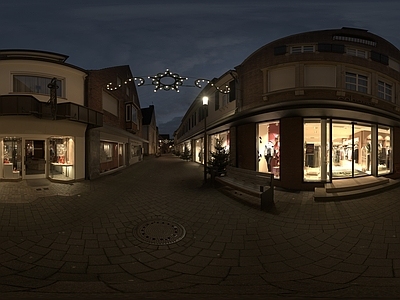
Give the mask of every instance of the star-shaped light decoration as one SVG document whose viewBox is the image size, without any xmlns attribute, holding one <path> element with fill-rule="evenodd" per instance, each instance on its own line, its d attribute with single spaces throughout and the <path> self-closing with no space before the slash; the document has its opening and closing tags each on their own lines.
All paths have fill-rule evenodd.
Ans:
<svg viewBox="0 0 400 300">
<path fill-rule="evenodd" d="M 168 69 L 163 73 L 159 73 L 154 76 L 148 76 L 147 78 L 152 80 L 151 85 L 155 86 L 154 91 L 163 90 L 167 91 L 174 90 L 179 93 L 179 87 L 183 86 L 185 81 L 189 79 L 188 77 L 181 77 L 178 73 L 173 73 Z M 225 94 L 231 93 L 229 86 L 221 87 L 217 86 L 211 81 L 207 79 L 197 79 L 194 81 L 194 85 L 186 85 L 189 87 L 195 87 L 202 88 L 202 83 L 209 84 L 213 87 L 219 92 Z M 138 81 L 137 86 L 149 85 L 151 84 L 145 84 L 145 78 L 141 77 L 128 78 L 124 83 L 125 85 L 132 81 Z M 118 89 L 122 87 L 122 83 L 114 87 L 112 83 L 108 83 L 106 87 L 108 91 L 113 91 Z"/>
<path fill-rule="evenodd" d="M 185 77 L 181 77 L 178 73 L 173 73 L 168 69 L 163 73 L 158 73 L 157 75 L 153 76 L 149 76 L 148 78 L 152 80 L 152 85 L 156 85 L 155 86 L 154 92 L 157 92 L 159 90 L 166 90 L 164 91 L 174 90 L 179 93 L 179 87 L 182 86 L 185 80 L 189 79 Z"/>
</svg>

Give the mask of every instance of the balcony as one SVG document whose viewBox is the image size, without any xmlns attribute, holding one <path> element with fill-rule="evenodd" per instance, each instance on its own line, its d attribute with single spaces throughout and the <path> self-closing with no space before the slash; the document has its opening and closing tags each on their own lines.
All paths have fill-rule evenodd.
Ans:
<svg viewBox="0 0 400 300">
<path fill-rule="evenodd" d="M 41 102 L 34 97 L 29 95 L 4 95 L 0 97 L 0 116 L 13 115 L 32 115 L 38 118 L 45 119 L 53 119 L 53 115 L 51 109 L 51 105 L 46 102 Z M 83 106 L 72 103 L 61 103 L 57 104 L 56 119 L 66 119 L 91 125 L 95 127 L 99 127 L 103 126 L 103 115 L 96 111 Z"/>
</svg>

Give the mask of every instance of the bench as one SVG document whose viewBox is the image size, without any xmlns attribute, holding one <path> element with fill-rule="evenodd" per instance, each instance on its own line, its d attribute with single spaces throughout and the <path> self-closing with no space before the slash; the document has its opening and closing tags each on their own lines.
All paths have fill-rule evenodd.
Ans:
<svg viewBox="0 0 400 300">
<path fill-rule="evenodd" d="M 260 198 L 261 202 L 261 209 L 264 210 L 273 206 L 274 204 L 274 175 L 271 173 L 265 173 L 244 169 L 228 166 L 226 170 L 226 175 L 219 177 L 217 176 L 213 177 L 215 181 L 239 191 L 246 193 L 246 194 Z"/>
</svg>

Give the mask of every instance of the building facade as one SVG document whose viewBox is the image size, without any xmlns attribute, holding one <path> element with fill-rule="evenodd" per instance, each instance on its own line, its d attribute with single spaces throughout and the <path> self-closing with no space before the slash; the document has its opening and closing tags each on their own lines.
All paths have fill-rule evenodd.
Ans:
<svg viewBox="0 0 400 300">
<path fill-rule="evenodd" d="M 235 91 L 229 114 L 218 113 L 218 121 L 212 121 L 211 113 L 218 112 L 211 102 L 207 109 L 210 116 L 206 118 L 207 128 L 207 137 L 212 143 L 212 134 L 228 132 L 232 164 L 241 168 L 274 173 L 276 186 L 289 189 L 310 190 L 335 180 L 365 176 L 387 176 L 393 173 L 400 161 L 400 52 L 394 45 L 382 38 L 365 30 L 348 28 L 301 33 L 283 38 L 265 45 L 246 58 L 235 70 L 233 78 Z M 200 127 L 188 127 L 188 120 L 193 119 L 191 107 L 176 132 L 176 143 L 180 145 L 189 144 L 194 145 L 193 139 L 202 135 Z M 209 94 L 213 87 L 206 87 L 199 96 L 207 95 L 211 99 L 217 95 Z"/>
<path fill-rule="evenodd" d="M 88 128 L 86 135 L 87 176 L 88 180 L 141 161 L 143 158 L 143 147 L 149 142 L 143 137 L 142 124 L 142 114 L 139 99 L 134 81 L 125 81 L 129 78 L 133 78 L 129 66 L 125 65 L 97 70 L 92 70 L 88 71 L 88 107 L 102 113 L 103 115 L 103 127 Z"/>
<path fill-rule="evenodd" d="M 122 81 L 132 77 L 129 66 L 121 66 L 98 70 L 85 70 L 67 63 L 68 56 L 49 52 L 29 50 L 0 50 L 0 155 L 2 162 L 0 166 L 0 180 L 13 180 L 46 178 L 56 181 L 74 181 L 94 178 L 138 162 L 142 160 L 144 144 L 149 142 L 142 136 L 142 117 L 139 100 L 134 82 Z"/>
<path fill-rule="evenodd" d="M 25 50 L 0 50 L 0 156 L 2 160 L 0 167 L 0 178 L 14 180 L 23 179 L 46 178 L 64 181 L 85 179 L 85 134 L 88 127 L 102 127 L 103 119 L 102 114 L 85 106 L 85 82 L 88 73 L 84 70 L 66 63 L 67 56 L 48 52 Z"/>
</svg>

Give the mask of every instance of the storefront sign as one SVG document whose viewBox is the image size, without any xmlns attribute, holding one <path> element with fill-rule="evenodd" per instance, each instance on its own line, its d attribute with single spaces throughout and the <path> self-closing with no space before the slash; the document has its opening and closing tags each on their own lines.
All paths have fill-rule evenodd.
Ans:
<svg viewBox="0 0 400 300">
<path fill-rule="evenodd" d="M 339 100 L 360 104 L 372 106 L 376 106 L 376 103 L 374 103 L 371 101 L 358 99 L 354 99 L 351 95 L 350 97 L 338 97 L 338 101 Z"/>
</svg>

